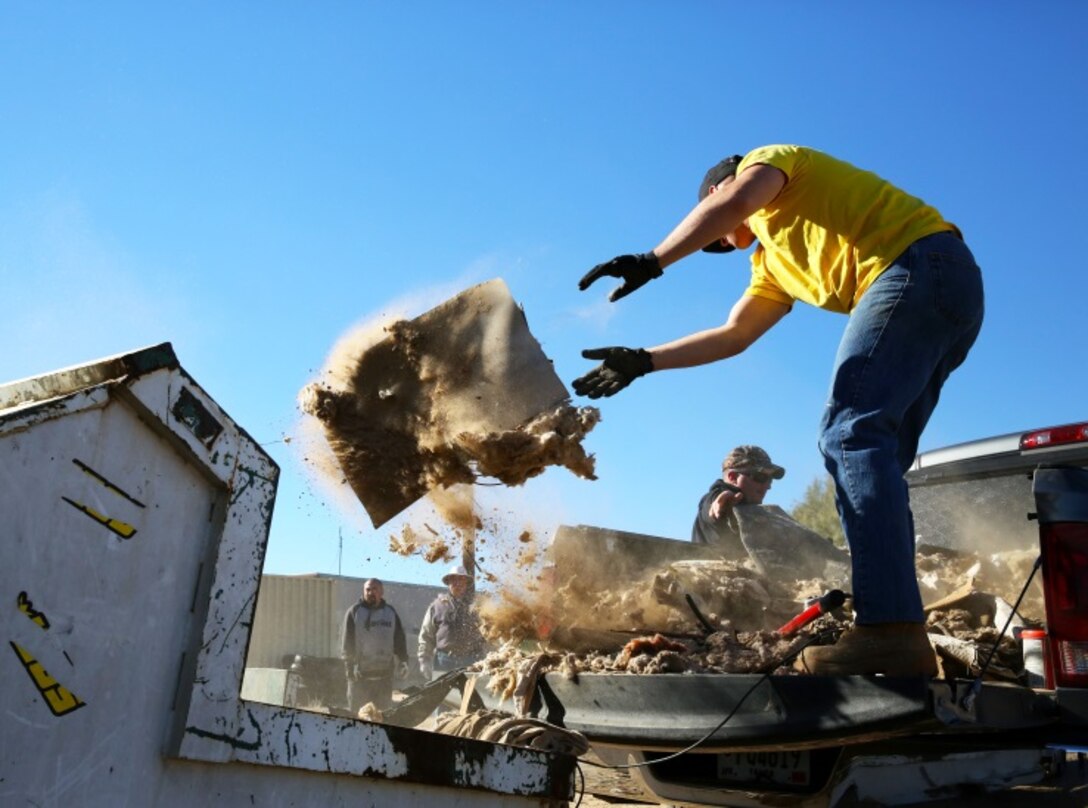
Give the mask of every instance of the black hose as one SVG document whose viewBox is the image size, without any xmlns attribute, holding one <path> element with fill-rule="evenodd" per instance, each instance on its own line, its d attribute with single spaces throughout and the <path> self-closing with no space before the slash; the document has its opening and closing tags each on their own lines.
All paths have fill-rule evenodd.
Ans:
<svg viewBox="0 0 1088 808">
<path fill-rule="evenodd" d="M 685 594 L 685 599 L 689 607 L 699 623 L 703 626 L 707 634 L 711 634 L 718 631 L 701 612 L 697 606 L 691 594 Z"/>
</svg>

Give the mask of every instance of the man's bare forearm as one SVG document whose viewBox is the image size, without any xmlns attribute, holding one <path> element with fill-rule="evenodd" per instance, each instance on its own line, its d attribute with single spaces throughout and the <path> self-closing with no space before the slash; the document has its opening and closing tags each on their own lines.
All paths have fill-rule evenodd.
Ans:
<svg viewBox="0 0 1088 808">
<path fill-rule="evenodd" d="M 707 195 L 653 250 L 662 269 L 697 251 L 737 229 L 748 217 L 774 200 L 786 183 L 786 175 L 769 165 L 752 165 L 734 180 L 721 186 L 721 190 Z"/>
<path fill-rule="evenodd" d="M 778 322 L 791 309 L 788 305 L 765 298 L 744 295 L 734 306 L 726 323 L 718 327 L 697 332 L 649 350 L 654 371 L 696 366 L 732 357 L 741 353 Z"/>
<path fill-rule="evenodd" d="M 695 333 L 650 349 L 654 371 L 690 367 L 711 363 L 734 356 L 742 352 L 747 346 L 737 339 L 734 331 L 727 324 L 718 327 Z"/>
<path fill-rule="evenodd" d="M 749 214 L 743 209 L 740 201 L 721 194 L 711 194 L 690 211 L 684 218 L 653 250 L 662 268 L 672 264 L 716 241 L 724 234 L 735 230 Z"/>
</svg>

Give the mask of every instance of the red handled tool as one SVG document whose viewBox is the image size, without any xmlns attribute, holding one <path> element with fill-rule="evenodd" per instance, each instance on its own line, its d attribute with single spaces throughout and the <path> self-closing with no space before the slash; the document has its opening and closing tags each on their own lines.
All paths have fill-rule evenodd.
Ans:
<svg viewBox="0 0 1088 808">
<path fill-rule="evenodd" d="M 834 589 L 828 591 L 793 619 L 777 630 L 780 635 L 787 636 L 791 635 L 821 615 L 843 605 L 847 596 L 842 590 Z"/>
</svg>

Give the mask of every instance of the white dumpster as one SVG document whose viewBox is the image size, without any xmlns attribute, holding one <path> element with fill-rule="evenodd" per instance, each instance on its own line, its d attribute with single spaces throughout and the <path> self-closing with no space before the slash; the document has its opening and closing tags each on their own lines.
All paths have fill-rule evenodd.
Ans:
<svg viewBox="0 0 1088 808">
<path fill-rule="evenodd" d="M 79 806 L 238 804 L 268 806 L 410 805 L 523 806 L 565 799 L 572 793 L 574 760 L 548 754 L 245 701 L 240 690 L 279 468 L 180 366 L 169 343 L 0 387 L 0 604 L 8 647 L 0 650 L 0 805 Z"/>
</svg>

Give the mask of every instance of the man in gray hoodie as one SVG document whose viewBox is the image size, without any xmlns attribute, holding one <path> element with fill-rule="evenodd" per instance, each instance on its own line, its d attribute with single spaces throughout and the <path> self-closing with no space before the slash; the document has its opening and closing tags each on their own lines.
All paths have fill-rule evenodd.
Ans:
<svg viewBox="0 0 1088 808">
<path fill-rule="evenodd" d="M 347 690 L 349 708 L 354 715 L 366 704 L 372 702 L 381 710 L 388 709 L 392 704 L 392 686 L 395 670 L 403 677 L 407 672 L 407 655 L 405 634 L 396 610 L 383 600 L 384 588 L 380 580 L 371 578 L 365 582 L 361 598 L 346 611 L 343 625 L 341 654 L 348 683 Z"/>
</svg>

